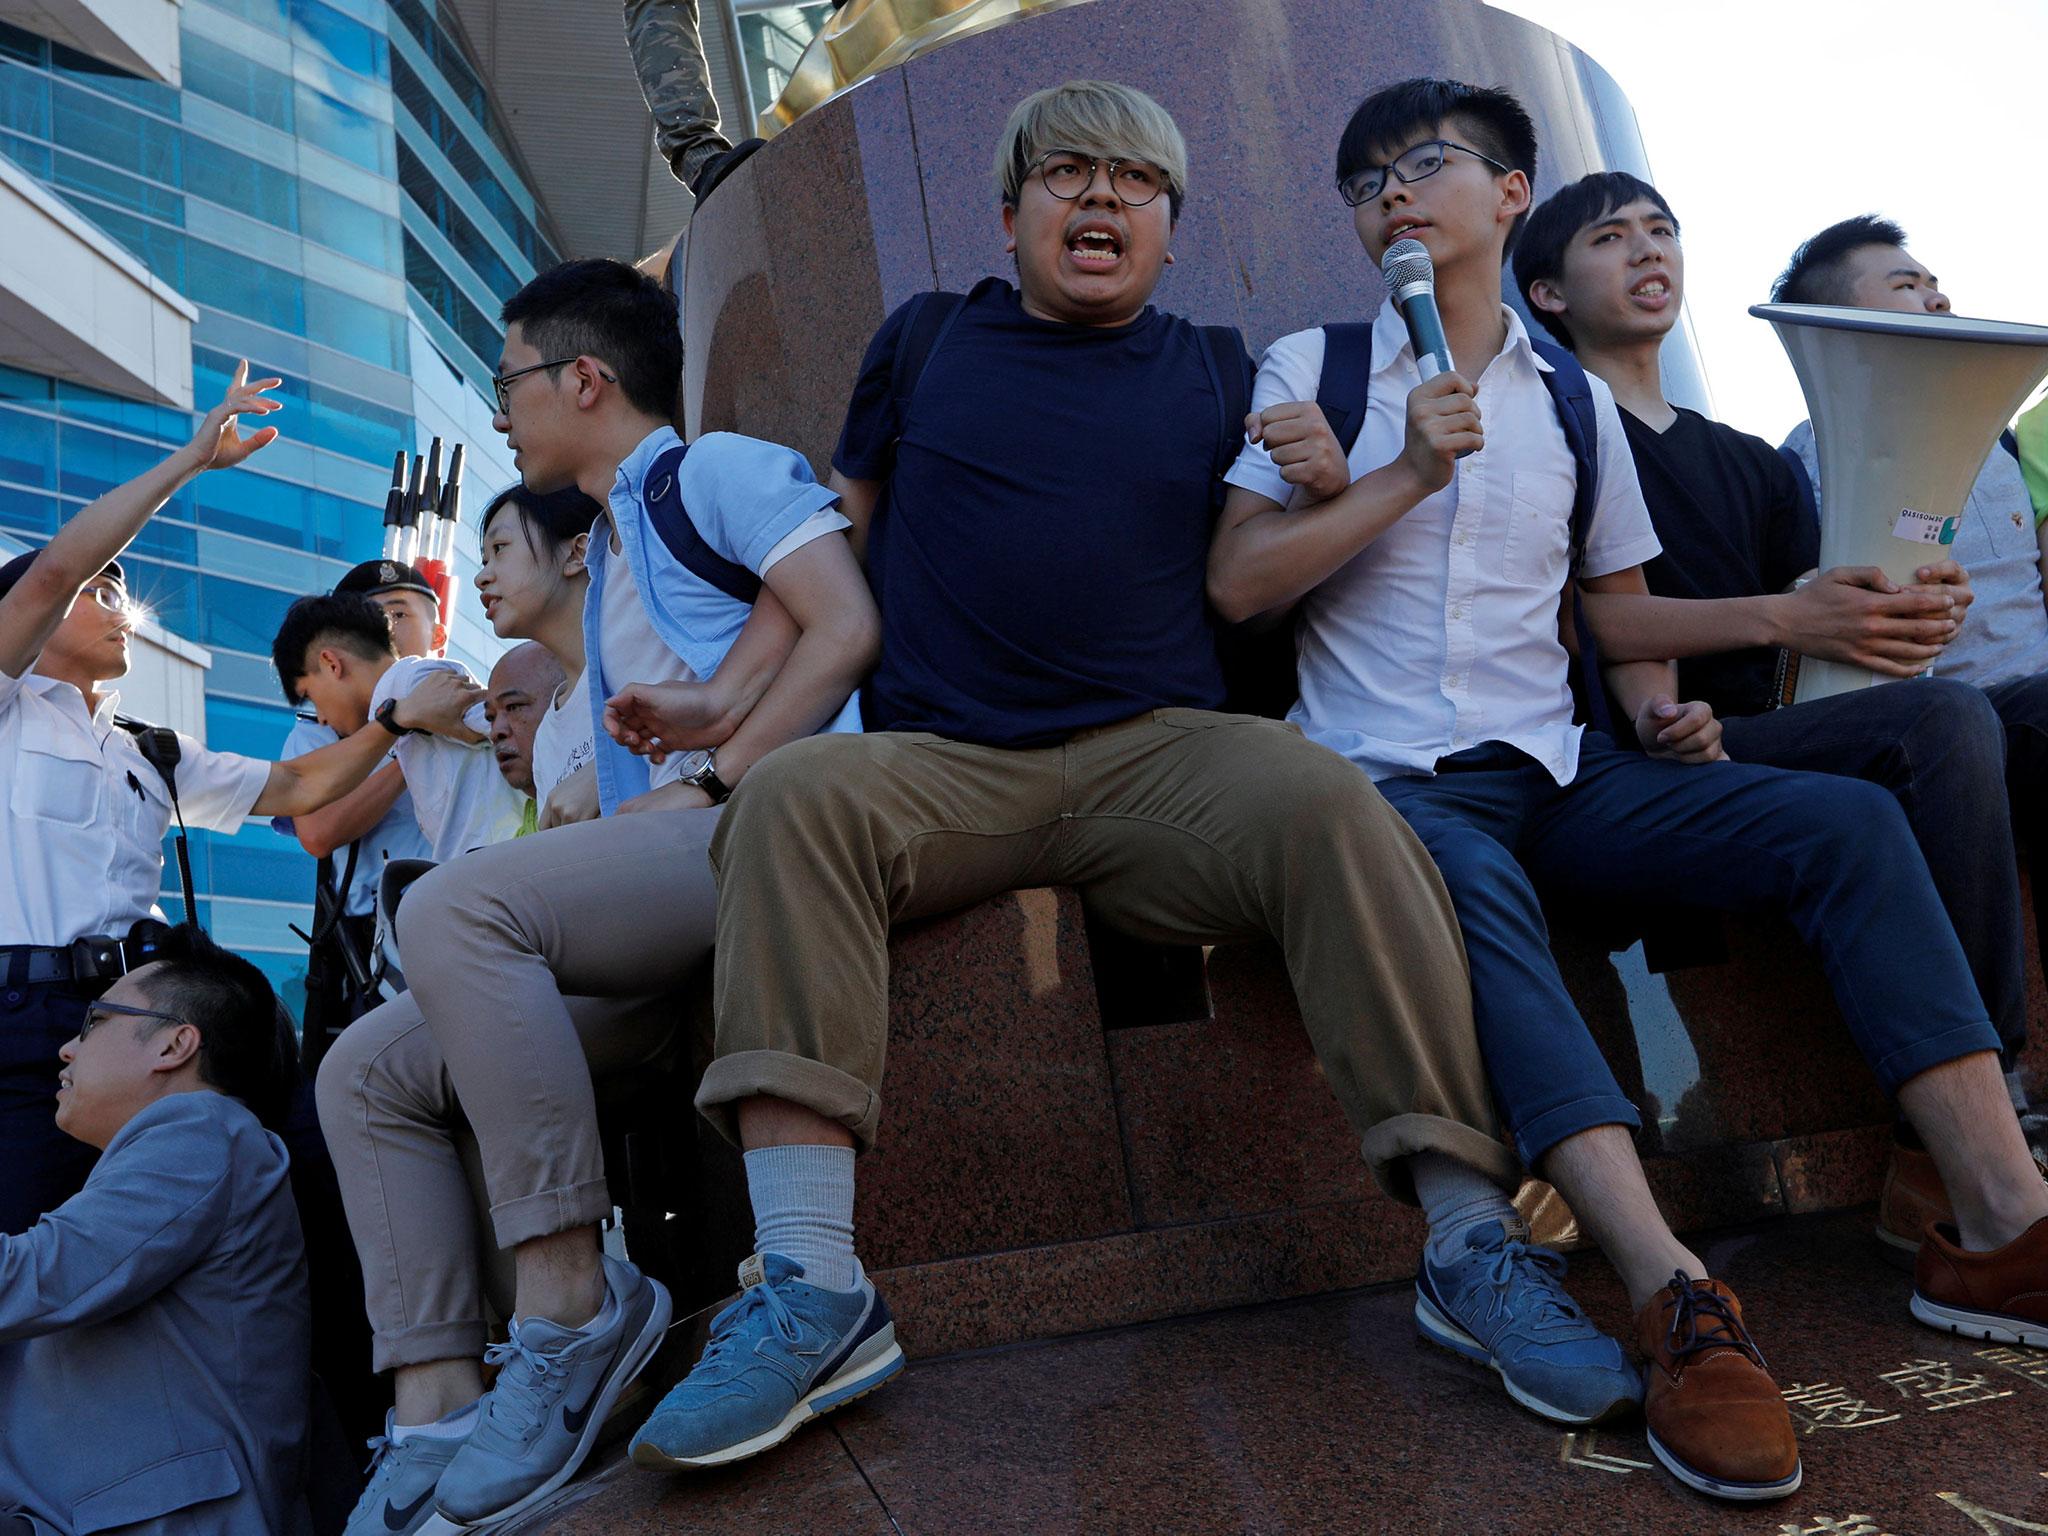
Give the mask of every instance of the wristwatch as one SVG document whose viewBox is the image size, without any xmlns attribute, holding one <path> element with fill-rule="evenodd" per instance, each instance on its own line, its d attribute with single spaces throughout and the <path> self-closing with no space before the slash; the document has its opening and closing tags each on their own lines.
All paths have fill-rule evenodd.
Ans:
<svg viewBox="0 0 2048 1536">
<path fill-rule="evenodd" d="M 389 698 L 375 710 L 373 719 L 395 737 L 402 737 L 413 734 L 426 734 L 422 728 L 402 725 L 396 721 L 395 716 L 399 701 L 397 698 Z"/>
<path fill-rule="evenodd" d="M 699 751 L 691 753 L 685 761 L 688 765 L 677 781 L 697 788 L 706 794 L 713 806 L 721 805 L 731 797 L 732 789 L 718 775 L 715 769 L 715 751 Z"/>
</svg>

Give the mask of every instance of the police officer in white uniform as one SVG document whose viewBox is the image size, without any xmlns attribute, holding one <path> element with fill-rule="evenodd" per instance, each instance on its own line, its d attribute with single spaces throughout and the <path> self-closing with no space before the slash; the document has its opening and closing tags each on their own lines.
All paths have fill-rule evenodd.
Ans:
<svg viewBox="0 0 2048 1536">
<path fill-rule="evenodd" d="M 162 917 L 155 904 L 162 877 L 162 842 L 172 817 L 171 792 L 129 732 L 116 722 L 117 696 L 102 685 L 125 674 L 133 619 L 117 557 L 157 508 L 199 473 L 236 466 L 278 435 L 274 426 L 243 436 L 236 417 L 280 409 L 265 393 L 280 380 L 248 382 L 245 362 L 191 441 L 160 464 L 74 514 L 47 546 L 0 566 L 0 850 L 0 1171 L 0 1232 L 22 1232 L 81 1186 L 96 1154 L 54 1127 L 59 1047 L 75 1034 L 89 1003 L 113 978 L 147 958 Z M 392 732 L 374 723 L 338 744 L 279 765 L 206 749 L 187 737 L 177 737 L 176 793 L 185 823 L 232 832 L 246 816 L 308 813 L 348 792 L 381 762 L 392 744 Z"/>
</svg>

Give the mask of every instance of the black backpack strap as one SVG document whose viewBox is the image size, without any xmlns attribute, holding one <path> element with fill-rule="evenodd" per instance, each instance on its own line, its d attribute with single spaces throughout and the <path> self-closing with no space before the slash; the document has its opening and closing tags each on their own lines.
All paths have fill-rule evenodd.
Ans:
<svg viewBox="0 0 2048 1536">
<path fill-rule="evenodd" d="M 702 538 L 683 505 L 678 474 L 688 446 L 679 445 L 659 455 L 647 471 L 644 483 L 644 500 L 652 525 L 673 557 L 701 580 L 743 604 L 752 605 L 761 590 L 761 579 L 750 570 L 717 554 Z"/>
<path fill-rule="evenodd" d="M 898 428 L 907 420 L 908 407 L 931 358 L 965 307 L 965 295 L 934 290 L 916 295 L 909 302 L 900 340 L 891 365 L 891 389 Z"/>
<path fill-rule="evenodd" d="M 183 753 L 176 731 L 117 715 L 114 724 L 135 737 L 138 750 L 163 781 L 179 828 L 174 844 L 185 907 L 185 920 L 196 927 L 198 923 L 195 888 L 190 865 L 188 834 L 179 802 L 175 771 Z"/>
<path fill-rule="evenodd" d="M 1325 347 L 1315 403 L 1322 409 L 1343 452 L 1348 456 L 1361 433 L 1366 414 L 1372 354 L 1372 329 L 1369 323 L 1345 322 L 1323 325 Z"/>
<path fill-rule="evenodd" d="M 1598 496 L 1598 428 L 1590 382 L 1583 367 L 1572 354 L 1549 343 L 1531 338 L 1532 349 L 1551 369 L 1538 372 L 1550 394 L 1574 464 L 1574 491 L 1570 522 L 1568 580 L 1576 583 L 1589 536 Z M 1634 732 L 1618 733 L 1613 722 L 1596 642 L 1576 594 L 1572 604 L 1575 633 L 1579 649 L 1579 692 L 1589 725 L 1625 748 L 1636 743 Z"/>
<path fill-rule="evenodd" d="M 1999 435 L 1998 443 L 2016 462 L 2020 460 L 2020 450 L 2016 433 L 2012 428 L 2008 428 Z"/>
<path fill-rule="evenodd" d="M 1230 470 L 1245 442 L 1244 424 L 1250 412 L 1254 371 L 1240 331 L 1230 326 L 1203 326 L 1197 331 L 1203 355 L 1219 405 L 1218 444 L 1212 479 L 1212 503 L 1219 511 L 1226 492 L 1223 476 Z"/>
</svg>

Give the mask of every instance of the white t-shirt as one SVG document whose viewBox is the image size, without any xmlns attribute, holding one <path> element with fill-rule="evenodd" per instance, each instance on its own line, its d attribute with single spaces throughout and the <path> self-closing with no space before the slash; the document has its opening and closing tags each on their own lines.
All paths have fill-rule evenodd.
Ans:
<svg viewBox="0 0 2048 1536">
<path fill-rule="evenodd" d="M 470 746 L 431 734 L 411 734 L 398 739 L 396 750 L 421 830 L 425 834 L 436 862 L 445 862 L 475 848 L 510 839 L 519 831 L 526 799 L 505 782 L 487 740 Z M 452 671 L 474 681 L 466 666 L 448 659 L 417 657 L 397 660 L 378 681 L 371 702 L 372 713 L 388 699 L 405 699 L 424 677 L 435 671 Z M 482 734 L 487 728 L 480 703 L 465 716 L 465 723 Z"/>
<path fill-rule="evenodd" d="M 536 728 L 532 751 L 532 765 L 535 805 L 544 810 L 550 794 L 560 783 L 591 762 L 593 755 L 593 724 L 590 702 L 584 690 L 582 673 L 562 687 L 547 708 Z"/>
<path fill-rule="evenodd" d="M 604 584 L 599 619 L 600 641 L 606 685 L 614 689 L 633 683 L 695 682 L 698 676 L 656 633 L 638 596 L 636 584 L 623 562 Z M 662 764 L 649 764 L 651 790 L 676 780 L 687 763 L 688 753 L 670 753 Z M 589 674 L 586 668 L 583 704 L 589 712 L 588 684 Z"/>
<path fill-rule="evenodd" d="M 1299 700 L 1291 716 L 1308 736 L 1358 763 L 1376 779 L 1430 772 L 1439 758 L 1486 741 L 1502 741 L 1526 751 L 1564 785 L 1575 777 L 1581 729 L 1572 720 L 1568 656 L 1559 638 L 1559 597 L 1569 574 L 1569 531 L 1576 470 L 1536 355 L 1519 316 L 1505 308 L 1507 340 L 1477 382 L 1487 447 L 1458 461 L 1450 484 L 1423 500 L 1304 599 Z M 1660 552 L 1612 394 L 1598 377 L 1590 377 L 1598 436 L 1599 490 L 1580 575 L 1597 578 L 1643 563 Z M 1374 322 L 1366 420 L 1348 458 L 1354 479 L 1393 461 L 1404 448 L 1407 396 L 1421 381 L 1404 322 L 1390 303 Z M 1325 335 L 1318 327 L 1276 340 L 1261 361 L 1252 408 L 1317 398 Z M 1295 493 L 1261 445 L 1247 444 L 1226 480 L 1286 506 Z"/>
</svg>

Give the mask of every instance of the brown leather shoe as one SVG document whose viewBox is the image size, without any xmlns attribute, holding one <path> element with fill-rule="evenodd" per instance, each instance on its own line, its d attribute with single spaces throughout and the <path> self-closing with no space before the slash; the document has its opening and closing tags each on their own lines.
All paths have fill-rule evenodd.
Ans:
<svg viewBox="0 0 2048 1536">
<path fill-rule="evenodd" d="M 1883 1246 L 1887 1260 L 1910 1272 L 1921 1246 L 1922 1235 L 1929 1223 L 1954 1223 L 1953 1210 L 1932 1156 L 1923 1149 L 1894 1141 L 1882 1189 L 1875 1235 Z"/>
<path fill-rule="evenodd" d="M 1917 1261 L 1911 1309 L 1914 1317 L 1930 1326 L 1969 1337 L 2039 1348 L 2048 1346 L 2048 1218 L 2043 1218 L 2002 1248 L 1985 1252 L 1966 1251 L 1958 1246 L 1958 1233 L 1952 1225 L 1936 1226 L 1929 1231 Z"/>
<path fill-rule="evenodd" d="M 1765 1500 L 1785 1497 L 1799 1488 L 1803 1473 L 1788 1409 L 1742 1321 L 1740 1303 L 1724 1284 L 1677 1275 L 1636 1316 L 1637 1343 L 1647 1362 L 1645 1412 L 1653 1454 L 1676 1478 L 1702 1493 L 1730 1500 Z"/>
</svg>

